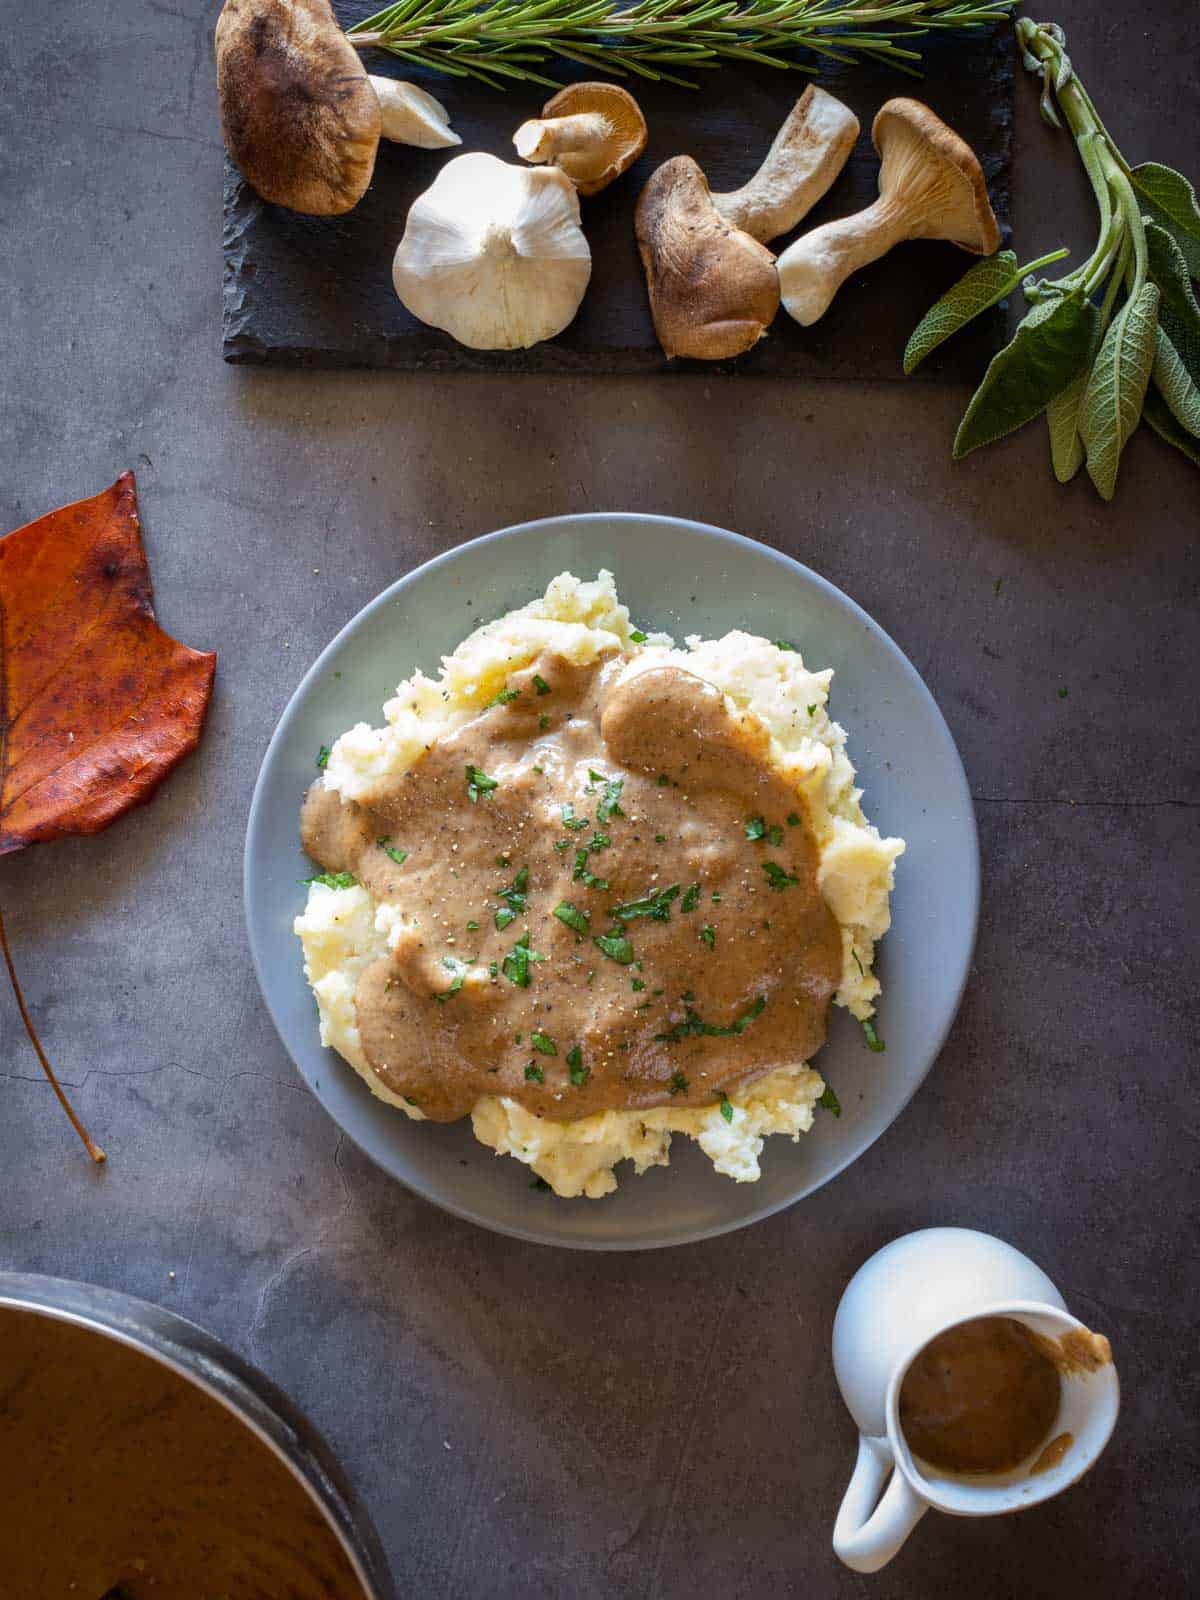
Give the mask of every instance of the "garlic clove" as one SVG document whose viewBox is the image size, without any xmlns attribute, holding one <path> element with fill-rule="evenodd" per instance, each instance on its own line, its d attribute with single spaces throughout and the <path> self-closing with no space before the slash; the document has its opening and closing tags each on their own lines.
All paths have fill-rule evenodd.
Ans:
<svg viewBox="0 0 1200 1600">
<path fill-rule="evenodd" d="M 449 114 L 444 106 L 431 94 L 414 83 L 371 75 L 369 81 L 378 96 L 381 114 L 381 136 L 388 140 L 422 148 L 435 149 L 461 145 L 461 137 L 449 126 Z"/>
</svg>

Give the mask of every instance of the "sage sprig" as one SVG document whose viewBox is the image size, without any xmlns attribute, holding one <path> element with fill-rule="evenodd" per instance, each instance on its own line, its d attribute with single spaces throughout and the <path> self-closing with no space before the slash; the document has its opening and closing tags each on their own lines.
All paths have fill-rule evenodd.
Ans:
<svg viewBox="0 0 1200 1600">
<path fill-rule="evenodd" d="M 1143 415 L 1158 434 L 1200 465 L 1200 313 L 1190 279 L 1200 274 L 1200 209 L 1191 183 L 1169 167 L 1151 161 L 1131 169 L 1112 139 L 1069 60 L 1061 27 L 1019 19 L 1014 26 L 1025 66 L 1042 79 L 1042 114 L 1054 127 L 1068 126 L 1092 186 L 1100 222 L 1095 247 L 1082 266 L 1056 280 L 1037 279 L 1035 272 L 1068 253 L 1061 249 L 1021 269 L 1008 249 L 974 266 L 922 319 L 905 350 L 904 369 L 907 374 L 946 338 L 1021 285 L 1029 307 L 1010 344 L 993 359 L 959 426 L 953 449 L 956 459 L 1015 430 L 1045 411 L 1055 475 L 1067 483 L 1083 465 L 1104 500 L 1115 492 L 1121 454 Z"/>
</svg>

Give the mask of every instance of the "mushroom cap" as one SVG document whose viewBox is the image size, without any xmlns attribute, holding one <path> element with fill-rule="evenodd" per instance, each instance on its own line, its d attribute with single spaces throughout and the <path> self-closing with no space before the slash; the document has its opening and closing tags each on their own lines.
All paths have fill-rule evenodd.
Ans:
<svg viewBox="0 0 1200 1600">
<path fill-rule="evenodd" d="M 226 148 L 243 175 L 265 200 L 317 216 L 345 213 L 357 203 L 371 182 L 382 117 L 378 101 L 359 56 L 339 27 L 329 0 L 225 0 L 215 33 L 219 105 Z"/>
<path fill-rule="evenodd" d="M 690 156 L 679 156 L 665 162 L 652 175 L 638 199 L 635 218 L 638 247 L 646 274 L 655 329 L 665 354 L 713 361 L 736 356 L 751 348 L 764 335 L 779 306 L 780 288 L 773 253 L 751 236 L 726 222 L 714 206 L 705 174 Z"/>
<path fill-rule="evenodd" d="M 412 204 L 392 269 L 397 296 L 412 314 L 472 348 L 488 350 L 525 348 L 560 333 L 577 312 L 591 275 L 591 252 L 581 228 L 578 197 L 569 179 L 555 167 L 525 167 L 504 163 L 488 153 L 472 152 L 447 161 L 432 185 Z"/>
<path fill-rule="evenodd" d="M 597 114 L 605 119 L 609 129 L 600 150 L 565 151 L 557 157 L 554 164 L 561 168 L 585 197 L 597 194 L 627 170 L 644 150 L 647 139 L 647 124 L 638 103 L 628 91 L 615 84 L 599 81 L 568 84 L 543 106 L 542 119 L 547 120 L 579 115 Z"/>
<path fill-rule="evenodd" d="M 901 97 L 887 101 L 876 115 L 872 128 L 872 139 L 882 163 L 879 179 L 879 193 L 884 200 L 902 200 L 912 217 L 908 237 L 947 240 L 972 253 L 989 256 L 1000 246 L 1000 231 L 989 200 L 982 170 L 971 148 L 927 106 L 911 98 Z"/>
</svg>

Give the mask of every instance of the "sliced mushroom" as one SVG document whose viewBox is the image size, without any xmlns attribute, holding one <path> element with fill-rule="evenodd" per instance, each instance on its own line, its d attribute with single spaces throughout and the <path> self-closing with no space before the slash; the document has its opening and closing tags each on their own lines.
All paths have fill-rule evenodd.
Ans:
<svg viewBox="0 0 1200 1600">
<path fill-rule="evenodd" d="M 725 221 L 715 207 L 703 172 L 691 157 L 679 155 L 655 170 L 639 197 L 636 210 L 636 236 L 645 272 L 656 333 L 666 355 L 712 360 L 734 357 L 753 347 L 764 334 L 779 306 L 779 284 L 772 253 L 754 238 Z"/>
<path fill-rule="evenodd" d="M 779 130 L 764 161 L 751 181 L 736 191 L 712 194 L 713 203 L 725 220 L 765 244 L 794 228 L 833 184 L 846 162 L 859 133 L 859 120 L 842 102 L 813 84 L 806 89 Z"/>
<path fill-rule="evenodd" d="M 265 200 L 313 215 L 337 215 L 352 209 L 370 184 L 380 137 L 427 147 L 461 142 L 449 129 L 444 108 L 420 88 L 368 75 L 356 50 L 337 23 L 329 0 L 225 0 L 215 32 L 219 108 L 226 147 L 242 174 Z"/>
<path fill-rule="evenodd" d="M 544 105 L 541 119 L 524 122 L 513 137 L 514 146 L 523 160 L 538 164 L 549 163 L 560 167 L 584 196 L 594 196 L 628 169 L 645 147 L 647 136 L 646 122 L 634 97 L 618 85 L 601 82 L 584 82 L 566 86 Z"/>
<path fill-rule="evenodd" d="M 875 118 L 871 136 L 881 159 L 878 200 L 863 212 L 826 224 L 802 236 L 783 253 L 778 263 L 783 305 L 804 326 L 818 321 L 847 277 L 903 241 L 911 239 L 946 240 L 973 254 L 990 255 L 998 248 L 1000 236 L 980 166 L 970 147 L 924 104 L 905 97 L 887 101 Z"/>
<path fill-rule="evenodd" d="M 487 153 L 473 152 L 451 159 L 409 210 L 406 228 L 393 262 L 395 291 L 406 308 L 423 322 L 446 331 L 465 346 L 486 350 L 526 348 L 561 332 L 576 314 L 591 275 L 591 254 L 581 227 L 578 195 L 567 177 L 555 168 L 526 168 L 502 162 Z"/>
</svg>

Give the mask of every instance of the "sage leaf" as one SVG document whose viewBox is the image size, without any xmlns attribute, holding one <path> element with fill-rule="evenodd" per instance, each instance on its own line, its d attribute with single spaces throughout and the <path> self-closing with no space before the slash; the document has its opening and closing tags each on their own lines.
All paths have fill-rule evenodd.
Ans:
<svg viewBox="0 0 1200 1600">
<path fill-rule="evenodd" d="M 1159 289 L 1148 281 L 1126 302 L 1110 324 L 1095 361 L 1080 412 L 1080 432 L 1085 447 L 1088 474 L 1103 499 L 1110 500 L 1115 490 L 1121 452 L 1138 423 L 1155 357 Z"/>
<path fill-rule="evenodd" d="M 1182 174 L 1167 166 L 1154 162 L 1145 162 L 1131 171 L 1130 178 L 1140 198 L 1148 207 L 1152 219 L 1171 234 L 1185 258 L 1189 274 L 1200 279 L 1200 209 L 1193 186 Z"/>
<path fill-rule="evenodd" d="M 1075 476 L 1084 460 L 1084 451 L 1079 432 L 1079 416 L 1082 400 L 1090 373 L 1090 366 L 1086 364 L 1075 380 L 1049 403 L 1046 414 L 1050 439 L 1053 470 L 1058 481 L 1065 484 Z"/>
<path fill-rule="evenodd" d="M 1144 406 L 1144 417 L 1158 435 L 1185 455 L 1196 465 L 1200 467 L 1200 442 L 1181 427 L 1160 394 L 1152 387 L 1146 395 Z"/>
<path fill-rule="evenodd" d="M 903 357 L 903 371 L 908 376 L 938 346 L 973 319 L 1010 294 L 1022 279 L 1015 253 L 1011 250 L 1003 250 L 971 267 L 926 313 L 911 335 Z"/>
<path fill-rule="evenodd" d="M 1195 384 L 1200 385 L 1200 313 L 1182 252 L 1173 237 L 1161 227 L 1151 221 L 1145 225 L 1149 274 L 1160 290 L 1159 321 Z"/>
<path fill-rule="evenodd" d="M 1160 326 L 1157 330 L 1156 349 L 1153 367 L 1153 381 L 1177 421 L 1194 436 L 1200 436 L 1200 391 L 1169 337 Z"/>
<path fill-rule="evenodd" d="M 1012 432 L 1042 412 L 1053 398 L 1067 388 L 1086 367 L 1096 336 L 1101 312 L 1079 289 L 1038 302 L 1021 322 L 1011 343 L 994 357 L 961 422 L 952 450 L 955 460 Z"/>
</svg>

